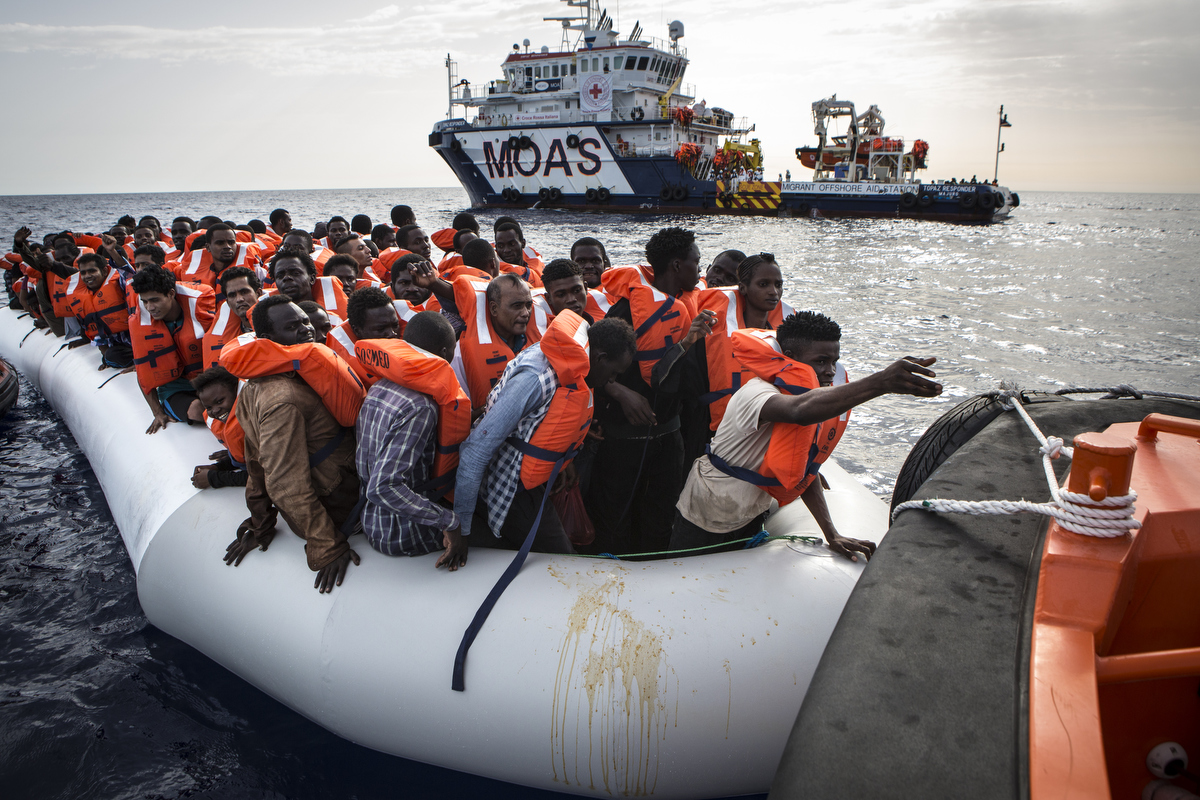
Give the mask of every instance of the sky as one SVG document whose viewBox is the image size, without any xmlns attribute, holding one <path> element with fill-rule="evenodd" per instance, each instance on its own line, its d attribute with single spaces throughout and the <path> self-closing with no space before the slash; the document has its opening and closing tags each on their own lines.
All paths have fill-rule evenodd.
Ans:
<svg viewBox="0 0 1200 800">
<path fill-rule="evenodd" d="M 554 0 L 476 0 L 470 3 L 287 0 L 178 2 L 45 0 L 35 3 L 0 0 L 0 90 L 9 101 L 0 131 L 0 195 L 450 186 L 456 179 L 426 142 L 433 124 L 446 116 L 446 54 L 458 62 L 459 75 L 478 85 L 495 78 L 513 42 L 558 48 L 562 29 L 542 16 L 560 16 L 568 9 Z M 696 86 L 696 97 L 755 121 L 770 177 L 790 169 L 794 179 L 811 176 L 794 157 L 795 147 L 814 144 L 811 102 L 833 95 L 882 110 L 889 133 L 931 143 L 926 180 L 993 176 L 999 106 L 1003 104 L 1012 128 L 1004 129 L 999 181 L 1018 191 L 1200 192 L 1200 160 L 1188 155 L 1200 137 L 1200 1 L 1184 0 L 763 0 L 742 5 L 719 0 L 690 0 L 674 4 L 609 0 L 608 10 L 624 35 L 639 21 L 647 35 L 665 38 L 669 21 L 683 21 L 690 64 L 685 81 Z"/>
</svg>

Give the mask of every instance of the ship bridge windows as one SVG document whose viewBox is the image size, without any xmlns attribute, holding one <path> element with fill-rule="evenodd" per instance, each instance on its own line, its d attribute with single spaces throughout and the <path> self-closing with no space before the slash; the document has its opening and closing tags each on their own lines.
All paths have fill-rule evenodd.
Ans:
<svg viewBox="0 0 1200 800">
<path fill-rule="evenodd" d="M 649 60 L 649 56 L 642 56 L 639 61 L 637 69 L 640 71 L 646 69 Z"/>
<path fill-rule="evenodd" d="M 616 70 L 622 69 L 623 60 L 623 56 L 615 56 L 613 60 L 613 69 Z"/>
<path fill-rule="evenodd" d="M 608 73 L 610 70 L 610 60 L 607 56 L 603 58 L 603 72 Z"/>
</svg>

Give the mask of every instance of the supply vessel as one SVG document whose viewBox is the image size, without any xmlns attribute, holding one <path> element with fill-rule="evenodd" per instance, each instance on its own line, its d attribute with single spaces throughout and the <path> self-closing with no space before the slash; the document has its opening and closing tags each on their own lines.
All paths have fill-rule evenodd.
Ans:
<svg viewBox="0 0 1200 800">
<path fill-rule="evenodd" d="M 764 180 L 762 149 L 753 123 L 723 108 L 708 105 L 684 79 L 689 65 L 682 22 L 670 22 L 667 42 L 645 35 L 639 23 L 623 38 L 598 0 L 564 0 L 571 12 L 545 19 L 562 25 L 558 47 L 515 44 L 501 65 L 501 77 L 480 85 L 458 77 L 457 63 L 447 55 L 448 101 L 446 119 L 436 123 L 428 142 L 452 169 L 476 208 L 560 208 L 616 212 L 741 214 L 745 215 L 906 217 L 986 223 L 1006 218 L 1020 201 L 1016 192 L 990 183 L 924 182 L 916 174 L 926 169 L 929 143 L 885 134 L 885 120 L 876 105 L 859 114 L 853 103 L 833 96 L 811 104 L 817 145 L 795 149 L 801 167 L 814 170 L 809 180 Z"/>
</svg>

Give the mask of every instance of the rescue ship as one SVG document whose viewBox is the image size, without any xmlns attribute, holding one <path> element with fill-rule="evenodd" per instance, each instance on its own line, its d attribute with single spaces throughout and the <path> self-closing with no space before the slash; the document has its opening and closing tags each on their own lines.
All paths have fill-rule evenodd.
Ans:
<svg viewBox="0 0 1200 800">
<path fill-rule="evenodd" d="M 515 44 L 501 65 L 501 77 L 478 86 L 458 77 L 457 63 L 447 55 L 448 101 L 446 119 L 436 123 L 428 142 L 453 170 L 475 208 L 555 208 L 617 212 L 730 214 L 811 217 L 908 217 L 950 221 L 991 222 L 1005 218 L 1021 201 L 1009 188 L 983 183 L 923 182 L 916 174 L 927 166 L 928 143 L 884 134 L 885 121 L 876 105 L 859 115 L 851 102 L 831 97 L 812 104 L 817 146 L 796 149 L 800 164 L 815 171 L 809 181 L 765 181 L 761 147 L 752 122 L 696 99 L 695 88 L 683 81 L 689 64 L 682 22 L 670 22 L 667 41 L 645 36 L 639 22 L 624 39 L 598 0 L 563 0 L 571 10 L 570 15 L 544 18 L 562 25 L 558 47 Z M 832 134 L 829 127 L 844 118 L 845 134 Z"/>
</svg>

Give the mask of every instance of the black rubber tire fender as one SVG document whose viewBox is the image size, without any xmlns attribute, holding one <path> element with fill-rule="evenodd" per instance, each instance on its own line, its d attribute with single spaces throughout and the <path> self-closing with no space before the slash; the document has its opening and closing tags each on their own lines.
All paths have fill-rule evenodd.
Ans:
<svg viewBox="0 0 1200 800">
<path fill-rule="evenodd" d="M 920 208 L 925 209 L 929 208 L 934 202 L 932 195 L 922 192 L 919 196 L 917 201 Z"/>
<path fill-rule="evenodd" d="M 661 200 L 667 201 L 671 199 L 673 194 L 672 189 L 669 185 L 665 185 L 661 187 L 659 195 Z"/>
<path fill-rule="evenodd" d="M 811 208 L 809 204 L 802 202 L 797 208 L 798 214 L 803 217 L 808 217 L 811 212 Z"/>
<path fill-rule="evenodd" d="M 451 137 L 449 146 L 452 151 L 456 153 L 462 151 L 462 144 L 460 140 L 456 137 Z"/>
<path fill-rule="evenodd" d="M 978 204 L 981 209 L 990 210 L 994 207 L 994 197 L 990 191 L 979 194 L 978 199 Z"/>
<path fill-rule="evenodd" d="M 526 135 L 522 135 L 519 139 L 519 148 L 522 150 L 527 150 L 531 148 L 533 143 L 531 138 Z"/>
<path fill-rule="evenodd" d="M 597 191 L 597 201 L 601 203 L 608 202 L 611 196 L 611 191 L 606 187 L 600 187 Z"/>
<path fill-rule="evenodd" d="M 671 198 L 675 201 L 683 201 L 688 198 L 689 194 L 687 187 L 679 185 L 672 190 Z"/>
<path fill-rule="evenodd" d="M 549 189 L 548 198 L 551 202 L 559 202 L 562 198 L 562 190 L 558 187 L 553 187 Z"/>
<path fill-rule="evenodd" d="M 1020 207 L 1020 199 L 1018 193 L 1012 191 L 1011 196 L 1011 203 L 1013 208 Z"/>
<path fill-rule="evenodd" d="M 898 474 L 892 496 L 891 509 L 911 499 L 935 471 L 954 453 L 1001 414 L 1004 410 L 998 397 L 987 395 L 977 395 L 953 407 L 932 424 L 914 445 Z M 1071 402 L 1061 396 L 1037 392 L 1022 392 L 1023 403 Z M 1031 447 L 1038 443 L 1030 433 Z"/>
<path fill-rule="evenodd" d="M 520 139 L 515 135 L 511 135 L 508 140 L 508 144 L 510 151 L 520 149 Z"/>
<path fill-rule="evenodd" d="M 974 208 L 978 199 L 974 193 L 961 193 L 958 198 L 960 206 L 965 210 L 969 210 Z"/>
<path fill-rule="evenodd" d="M 634 107 L 630 114 L 632 120 L 637 121 L 641 121 L 644 117 L 644 111 L 639 107 Z"/>
<path fill-rule="evenodd" d="M 587 202 L 596 202 L 598 194 L 597 190 L 594 188 L 588 188 L 585 193 L 585 198 Z"/>
<path fill-rule="evenodd" d="M 566 146 L 569 148 L 574 149 L 578 147 L 580 142 L 579 136 L 575 134 L 571 134 L 566 137 Z"/>
<path fill-rule="evenodd" d="M 1005 199 L 1003 194 L 999 192 L 993 192 L 994 204 L 995 208 L 1002 209 L 1005 205 Z"/>
<path fill-rule="evenodd" d="M 900 201 L 900 207 L 906 210 L 910 210 L 917 205 L 917 196 L 912 192 L 906 191 L 901 194 Z"/>
<path fill-rule="evenodd" d="M 542 187 L 538 193 L 538 198 L 543 201 L 548 200 L 550 195 L 550 190 L 546 187 Z"/>
</svg>

